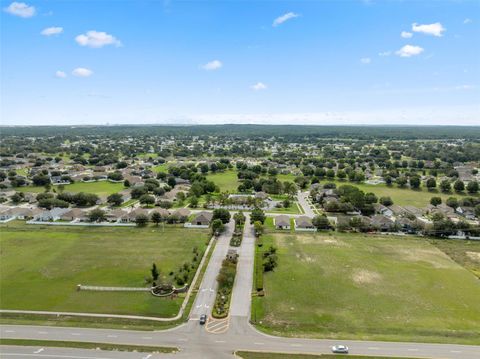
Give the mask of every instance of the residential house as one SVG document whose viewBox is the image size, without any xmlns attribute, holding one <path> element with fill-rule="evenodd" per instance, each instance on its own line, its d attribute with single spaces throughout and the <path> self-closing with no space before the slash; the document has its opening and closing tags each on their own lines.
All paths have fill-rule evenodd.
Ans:
<svg viewBox="0 0 480 359">
<path fill-rule="evenodd" d="M 138 207 L 140 208 L 137 208 L 128 213 L 126 217 L 127 217 L 128 222 L 135 222 L 137 216 L 143 215 L 148 216 L 149 212 L 149 210 L 142 208 Z"/>
<path fill-rule="evenodd" d="M 381 204 L 377 203 L 376 203 L 373 205 L 376 213 L 379 214 L 389 217 L 393 216 L 393 211 L 389 208 Z"/>
<path fill-rule="evenodd" d="M 43 222 L 56 221 L 60 219 L 63 214 L 69 211 L 69 209 L 67 208 L 61 208 L 55 207 L 50 210 L 46 210 L 41 212 L 34 217 L 34 220 Z"/>
<path fill-rule="evenodd" d="M 68 211 L 64 213 L 60 216 L 60 220 L 65 221 L 73 221 L 78 220 L 76 221 L 84 222 L 89 220 L 88 216 L 85 211 L 80 209 L 81 208 L 73 208 Z"/>
<path fill-rule="evenodd" d="M 275 217 L 274 218 L 274 224 L 276 229 L 285 229 L 289 230 L 290 228 L 290 217 L 286 215 L 279 215 Z"/>
<path fill-rule="evenodd" d="M 371 226 L 380 231 L 384 232 L 389 231 L 394 227 L 394 223 L 391 219 L 384 215 L 374 215 L 371 219 Z"/>
<path fill-rule="evenodd" d="M 300 216 L 294 219 L 295 229 L 297 231 L 315 231 L 316 229 L 313 224 L 311 218 L 306 216 Z"/>
<path fill-rule="evenodd" d="M 211 222 L 213 217 L 213 212 L 202 211 L 198 213 L 194 216 L 194 217 L 190 223 L 194 226 L 209 226 Z"/>
</svg>

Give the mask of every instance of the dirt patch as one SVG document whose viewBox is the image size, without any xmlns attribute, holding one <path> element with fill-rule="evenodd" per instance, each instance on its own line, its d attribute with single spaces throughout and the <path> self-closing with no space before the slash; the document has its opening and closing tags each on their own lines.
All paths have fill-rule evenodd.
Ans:
<svg viewBox="0 0 480 359">
<path fill-rule="evenodd" d="M 404 260 L 411 262 L 424 262 L 429 263 L 433 267 L 438 269 L 443 268 L 450 268 L 455 267 L 455 263 L 444 253 L 436 248 L 414 248 L 413 246 L 409 248 L 400 248 L 395 250 L 401 257 Z"/>
<path fill-rule="evenodd" d="M 382 278 L 380 274 L 376 272 L 362 269 L 354 272 L 352 276 L 353 281 L 357 284 L 373 284 L 379 282 Z"/>
<path fill-rule="evenodd" d="M 467 251 L 466 253 L 467 257 L 476 262 L 480 263 L 480 252 L 475 252 Z"/>
</svg>

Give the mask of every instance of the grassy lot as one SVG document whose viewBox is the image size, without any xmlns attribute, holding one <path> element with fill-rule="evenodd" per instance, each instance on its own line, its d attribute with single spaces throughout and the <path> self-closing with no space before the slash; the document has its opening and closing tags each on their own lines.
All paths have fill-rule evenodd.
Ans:
<svg viewBox="0 0 480 359">
<path fill-rule="evenodd" d="M 74 193 L 81 192 L 93 193 L 102 196 L 107 196 L 113 193 L 119 192 L 124 189 L 123 183 L 114 183 L 107 181 L 100 181 L 96 182 L 76 182 L 69 185 L 65 185 L 65 191 Z M 24 192 L 32 192 L 37 193 L 44 192 L 45 188 L 41 186 L 27 186 L 25 187 L 19 187 L 18 190 Z M 52 186 L 52 190 L 58 190 L 58 186 Z"/>
<path fill-rule="evenodd" d="M 17 222 L 1 226 L 0 289 L 2 296 L 2 309 L 14 309 L 87 312 L 142 315 L 162 317 L 171 317 L 177 314 L 183 298 L 170 299 L 158 298 L 143 292 L 100 292 L 76 291 L 76 284 L 108 286 L 128 286 L 143 287 L 153 261 L 159 267 L 162 277 L 168 279 L 170 271 L 176 270 L 185 262 L 191 263 L 195 246 L 203 253 L 208 236 L 208 231 L 173 227 L 122 228 L 56 227 L 30 226 Z"/>
<path fill-rule="evenodd" d="M 0 339 L 0 345 L 29 346 L 54 347 L 71 348 L 92 349 L 112 351 L 142 352 L 171 353 L 178 351 L 178 348 L 172 347 L 148 346 L 138 345 L 131 345 L 113 344 L 89 342 L 61 341 L 41 340 L 19 339 L 4 339 Z"/>
<path fill-rule="evenodd" d="M 456 262 L 462 266 L 473 272 L 476 276 L 480 278 L 480 241 L 469 240 L 432 240 L 433 245 L 434 245 L 441 250 L 450 257 Z"/>
<path fill-rule="evenodd" d="M 169 165 L 168 163 L 165 163 L 155 166 L 152 167 L 152 171 L 157 172 L 155 173 L 163 172 L 168 173 L 168 169 Z"/>
<path fill-rule="evenodd" d="M 401 358 L 377 356 L 370 356 L 352 355 L 330 354 L 310 355 L 306 354 L 276 353 L 260 352 L 238 351 L 237 350 L 236 355 L 244 359 L 308 359 L 329 359 L 333 358 L 338 359 L 399 359 Z M 410 358 L 402 357 L 401 359 L 409 359 Z"/>
<path fill-rule="evenodd" d="M 219 172 L 212 174 L 210 173 L 206 176 L 207 180 L 213 181 L 217 185 L 219 186 L 221 192 L 227 191 L 231 193 L 237 192 L 240 182 L 237 177 L 237 173 L 236 170 L 227 170 L 223 172 Z"/>
<path fill-rule="evenodd" d="M 473 274 L 456 263 L 436 247 L 424 239 L 371 236 L 357 234 L 309 233 L 303 234 L 271 233 L 263 237 L 264 249 L 273 244 L 278 247 L 278 268 L 264 276 L 265 297 L 253 297 L 252 319 L 262 329 L 270 333 L 291 336 L 363 339 L 374 340 L 451 342 L 480 344 L 480 282 Z"/>
<path fill-rule="evenodd" d="M 430 202 L 431 197 L 438 196 L 442 198 L 443 202 L 448 198 L 453 196 L 459 198 L 466 196 L 466 194 L 460 195 L 456 193 L 446 194 L 438 192 L 429 192 L 426 188 L 421 188 L 417 190 L 413 190 L 408 188 L 399 188 L 395 185 L 391 186 L 386 186 L 385 184 L 373 185 L 361 183 L 361 184 L 344 181 L 333 181 L 325 180 L 320 183 L 334 182 L 339 186 L 343 184 L 349 184 L 357 187 L 366 193 L 371 192 L 377 195 L 377 197 L 387 196 L 391 197 L 394 203 L 401 206 L 410 205 L 421 208 L 427 206 Z"/>
</svg>

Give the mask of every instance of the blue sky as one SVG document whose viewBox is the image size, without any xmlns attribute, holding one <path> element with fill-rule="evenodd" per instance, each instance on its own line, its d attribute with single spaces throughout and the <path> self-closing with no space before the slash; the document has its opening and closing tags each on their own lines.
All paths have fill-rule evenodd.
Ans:
<svg viewBox="0 0 480 359">
<path fill-rule="evenodd" d="M 1 0 L 1 124 L 6 125 L 51 124 L 182 123 L 393 124 L 480 124 L 480 46 L 480 1 L 443 0 L 439 1 L 176 1 L 7 1 Z"/>
</svg>

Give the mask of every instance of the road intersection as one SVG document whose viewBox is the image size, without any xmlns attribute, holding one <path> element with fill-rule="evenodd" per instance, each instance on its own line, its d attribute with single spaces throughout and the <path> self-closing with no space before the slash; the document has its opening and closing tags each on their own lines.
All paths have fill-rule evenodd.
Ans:
<svg viewBox="0 0 480 359">
<path fill-rule="evenodd" d="M 312 354 L 329 353 L 332 345 L 341 343 L 349 346 L 352 354 L 366 355 L 446 359 L 480 359 L 480 346 L 444 344 L 385 342 L 342 340 L 308 339 L 275 337 L 259 332 L 250 324 L 251 298 L 254 264 L 255 240 L 253 229 L 247 217 L 242 243 L 239 249 L 239 261 L 237 267 L 237 276 L 234 284 L 229 319 L 221 321 L 209 320 L 206 326 L 199 325 L 198 320 L 201 314 L 210 314 L 215 299 L 216 277 L 229 248 L 229 240 L 233 231 L 233 220 L 226 227 L 226 231 L 218 239 L 192 308 L 188 322 L 172 329 L 151 332 L 107 329 L 3 325 L 0 334 L 2 338 L 9 338 L 93 342 L 120 344 L 177 347 L 180 351 L 174 354 L 156 354 L 112 352 L 66 348 L 52 348 L 1 346 L 1 357 L 6 359 L 23 358 L 114 359 L 132 358 L 145 359 L 168 358 L 231 358 L 235 350 L 245 350 L 292 353 L 308 353 Z"/>
</svg>

